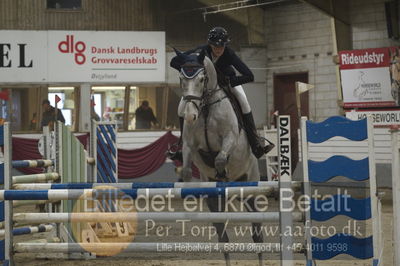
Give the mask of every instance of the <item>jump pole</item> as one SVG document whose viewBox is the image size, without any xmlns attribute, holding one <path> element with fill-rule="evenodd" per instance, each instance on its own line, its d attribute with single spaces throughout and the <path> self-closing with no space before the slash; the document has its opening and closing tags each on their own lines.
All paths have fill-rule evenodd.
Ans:
<svg viewBox="0 0 400 266">
<path fill-rule="evenodd" d="M 53 230 L 53 226 L 51 225 L 38 225 L 40 226 L 36 226 L 17 228 L 13 229 L 13 236 L 20 235 L 32 234 L 44 232 L 49 232 Z M 0 237 L 4 237 L 5 235 L 5 230 L 0 230 Z"/>
<path fill-rule="evenodd" d="M 12 161 L 12 167 L 15 168 L 24 168 L 29 167 L 27 168 L 42 167 L 46 167 L 53 166 L 54 162 L 52 160 L 48 160 L 47 159 L 43 160 L 16 160 Z"/>
<path fill-rule="evenodd" d="M 72 200 L 87 200 L 108 198 L 115 199 L 121 198 L 132 199 L 136 199 L 139 197 L 146 198 L 150 198 L 161 195 L 166 197 L 177 198 L 184 198 L 188 196 L 197 197 L 223 197 L 227 198 L 232 197 L 236 197 L 241 198 L 251 196 L 266 194 L 270 193 L 272 189 L 269 187 L 227 187 L 223 188 L 173 188 L 139 189 L 86 189 L 64 190 L 40 190 L 36 191 L 26 190 L 0 190 L 0 200 Z"/>
<path fill-rule="evenodd" d="M 16 184 L 12 187 L 19 190 L 36 190 L 59 189 L 90 189 L 98 187 L 111 187 L 121 189 L 155 188 L 205 188 L 228 187 L 269 187 L 274 190 L 279 190 L 279 183 L 275 181 L 260 181 L 258 182 L 174 182 L 165 182 L 147 183 L 143 182 L 131 183 L 71 183 L 67 184 L 49 183 L 44 183 L 40 184 L 36 183 L 26 184 Z M 301 183 L 296 181 L 291 181 L 291 188 L 296 191 L 299 191 L 301 188 Z"/>
<path fill-rule="evenodd" d="M 189 222 L 225 222 L 227 221 L 235 223 L 241 222 L 246 223 L 279 222 L 279 212 L 255 212 L 250 215 L 246 212 L 223 212 L 219 213 L 199 212 L 172 212 L 170 213 L 154 212 L 83 212 L 81 213 L 21 213 L 15 214 L 13 220 L 18 223 L 52 223 L 75 222 L 143 222 L 151 220 L 159 222 L 176 222 L 182 220 L 186 220 Z M 303 222 L 303 214 L 300 212 L 293 212 L 291 215 L 293 220 L 297 222 Z"/>
<path fill-rule="evenodd" d="M 41 182 L 54 181 L 59 179 L 60 177 L 61 176 L 57 173 L 42 173 L 38 174 L 27 175 L 13 176 L 12 179 L 12 183 L 15 184 L 25 183 L 36 182 Z"/>
</svg>

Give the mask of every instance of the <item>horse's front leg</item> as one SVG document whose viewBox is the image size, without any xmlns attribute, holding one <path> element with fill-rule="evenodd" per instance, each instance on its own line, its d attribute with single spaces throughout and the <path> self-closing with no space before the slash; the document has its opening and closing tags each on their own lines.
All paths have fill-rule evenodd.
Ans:
<svg viewBox="0 0 400 266">
<path fill-rule="evenodd" d="M 217 177 L 218 179 L 222 179 L 226 177 L 226 173 L 225 169 L 227 164 L 229 155 L 234 144 L 234 137 L 233 133 L 229 133 L 228 135 L 223 138 L 222 146 L 220 151 L 216 157 L 214 162 L 216 171 L 217 171 Z"/>
<path fill-rule="evenodd" d="M 185 143 L 187 142 L 183 142 L 182 150 L 183 162 L 181 174 L 181 178 L 182 178 L 184 182 L 190 182 L 192 179 L 192 166 L 191 168 L 192 163 L 191 150 L 187 144 Z"/>
</svg>

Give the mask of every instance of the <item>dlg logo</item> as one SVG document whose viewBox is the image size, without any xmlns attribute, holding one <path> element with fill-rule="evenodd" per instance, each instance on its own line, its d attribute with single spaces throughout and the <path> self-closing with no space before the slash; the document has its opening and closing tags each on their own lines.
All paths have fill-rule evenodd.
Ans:
<svg viewBox="0 0 400 266">
<path fill-rule="evenodd" d="M 75 62 L 80 65 L 84 64 L 86 60 L 86 57 L 83 52 L 86 50 L 86 45 L 83 41 L 74 42 L 74 35 L 67 35 L 65 41 L 61 41 L 58 45 L 58 48 L 60 52 L 65 53 L 73 53 Z"/>
</svg>

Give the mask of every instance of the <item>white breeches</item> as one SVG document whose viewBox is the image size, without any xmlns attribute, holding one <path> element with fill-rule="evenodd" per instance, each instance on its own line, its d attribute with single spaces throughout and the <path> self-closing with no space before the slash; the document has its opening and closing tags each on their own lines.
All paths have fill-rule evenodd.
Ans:
<svg viewBox="0 0 400 266">
<path fill-rule="evenodd" d="M 240 105 L 243 114 L 246 114 L 251 112 L 251 108 L 249 104 L 245 93 L 242 86 L 240 85 L 234 87 L 232 87 L 231 90 L 233 94 L 234 94 Z"/>
<path fill-rule="evenodd" d="M 246 96 L 242 86 L 240 85 L 237 86 L 230 89 L 238 101 L 242 110 L 242 114 L 246 114 L 251 112 L 251 108 L 249 104 Z M 178 116 L 183 118 L 184 114 L 185 102 L 182 97 L 179 104 L 178 109 Z"/>
<path fill-rule="evenodd" d="M 183 98 L 182 96 L 178 106 L 178 116 L 180 117 L 184 117 L 185 100 L 184 102 Z"/>
</svg>

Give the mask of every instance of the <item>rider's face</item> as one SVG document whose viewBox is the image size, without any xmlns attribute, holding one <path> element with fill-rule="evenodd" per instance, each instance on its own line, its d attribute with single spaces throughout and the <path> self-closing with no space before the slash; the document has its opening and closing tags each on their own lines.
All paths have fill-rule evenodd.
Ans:
<svg viewBox="0 0 400 266">
<path fill-rule="evenodd" d="M 218 46 L 210 45 L 212 49 L 212 52 L 215 57 L 218 57 L 222 55 L 224 51 L 225 47 L 226 46 Z"/>
</svg>

